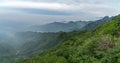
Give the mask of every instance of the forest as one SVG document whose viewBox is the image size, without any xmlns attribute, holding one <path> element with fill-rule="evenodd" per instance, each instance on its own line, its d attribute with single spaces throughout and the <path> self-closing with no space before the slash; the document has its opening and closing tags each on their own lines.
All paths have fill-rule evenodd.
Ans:
<svg viewBox="0 0 120 63">
<path fill-rule="evenodd" d="M 61 37 L 65 38 L 65 40 L 62 40 L 62 42 L 53 48 L 50 49 L 46 51 L 44 51 L 41 53 L 30 58 L 28 58 L 22 61 L 18 61 L 17 63 L 120 63 L 120 15 L 119 15 L 117 16 L 116 16 L 109 21 L 105 23 L 97 28 L 93 30 L 80 31 L 76 31 L 64 33 L 61 34 Z"/>
</svg>

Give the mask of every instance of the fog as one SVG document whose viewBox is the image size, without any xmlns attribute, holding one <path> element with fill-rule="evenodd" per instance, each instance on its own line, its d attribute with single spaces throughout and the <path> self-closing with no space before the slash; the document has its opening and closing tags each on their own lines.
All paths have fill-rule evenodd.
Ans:
<svg viewBox="0 0 120 63">
<path fill-rule="evenodd" d="M 0 22 L 0 44 L 3 43 L 11 46 L 15 48 L 17 47 L 15 46 L 20 47 L 21 46 L 23 42 L 21 41 L 22 39 L 18 36 L 17 35 L 18 32 L 23 32 L 28 31 L 26 29 L 27 25 L 28 27 L 29 25 L 25 23 L 15 22 L 2 20 Z"/>
</svg>

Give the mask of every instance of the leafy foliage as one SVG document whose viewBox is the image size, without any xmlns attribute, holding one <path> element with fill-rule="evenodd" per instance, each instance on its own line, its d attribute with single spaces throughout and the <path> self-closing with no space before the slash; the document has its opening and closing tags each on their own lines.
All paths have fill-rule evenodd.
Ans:
<svg viewBox="0 0 120 63">
<path fill-rule="evenodd" d="M 23 61 L 17 63 L 120 63 L 120 25 L 119 27 L 120 23 L 120 15 L 118 16 L 117 16 L 110 21 L 106 23 L 94 30 L 90 31 L 77 31 L 66 33 L 62 33 L 61 36 L 62 37 L 66 39 L 67 40 L 63 40 L 63 42 L 62 42 L 57 46 L 47 51 L 45 51 L 31 58 L 26 59 Z"/>
</svg>

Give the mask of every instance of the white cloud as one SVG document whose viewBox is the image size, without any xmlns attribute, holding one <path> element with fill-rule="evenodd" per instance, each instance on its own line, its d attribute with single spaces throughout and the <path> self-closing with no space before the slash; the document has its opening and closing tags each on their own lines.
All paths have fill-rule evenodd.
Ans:
<svg viewBox="0 0 120 63">
<path fill-rule="evenodd" d="M 114 5 L 104 4 L 92 3 L 82 2 L 82 0 L 78 2 L 81 2 L 78 4 L 67 4 L 63 3 L 65 4 L 61 3 L 57 3 L 43 2 L 35 2 L 27 1 L 13 0 L 15 1 L 10 1 L 2 2 L 0 3 L 0 7 L 16 8 L 28 8 L 39 9 L 54 10 L 59 11 L 63 11 L 70 12 L 74 14 L 79 14 L 83 12 L 84 13 L 95 14 L 100 15 L 104 15 L 102 14 L 106 15 L 112 15 L 116 13 L 114 12 L 112 11 L 117 11 L 117 7 L 113 6 Z M 111 12 L 112 12 L 114 13 L 108 14 Z M 69 0 L 72 1 L 74 0 Z"/>
<path fill-rule="evenodd" d="M 112 1 L 114 0 L 4 0 L 0 0 L 1 1 L 3 2 L 0 2 L 0 7 L 15 8 L 26 8 L 39 9 L 52 10 L 66 12 L 68 12 L 74 14 L 69 16 L 53 15 L 48 15 L 38 14 L 34 14 L 26 13 L 23 11 L 20 12 L 19 10 L 3 10 L 2 13 L 0 9 L 0 19 L 2 18 L 11 20 L 16 21 L 20 20 L 21 21 L 25 22 L 40 23 L 45 23 L 55 21 L 62 21 L 67 20 L 65 21 L 72 20 L 91 20 L 97 18 L 95 17 L 99 17 L 103 16 L 102 17 L 107 15 L 110 16 L 119 14 L 120 5 L 119 3 L 120 1 L 116 0 Z"/>
<path fill-rule="evenodd" d="M 71 7 L 65 4 L 56 3 L 52 3 L 40 2 L 36 2 L 22 1 L 6 1 L 8 2 L 4 2 L 0 3 L 0 7 L 8 7 L 12 8 L 10 7 L 15 8 L 29 8 L 42 9 L 56 10 L 67 10 Z"/>
</svg>

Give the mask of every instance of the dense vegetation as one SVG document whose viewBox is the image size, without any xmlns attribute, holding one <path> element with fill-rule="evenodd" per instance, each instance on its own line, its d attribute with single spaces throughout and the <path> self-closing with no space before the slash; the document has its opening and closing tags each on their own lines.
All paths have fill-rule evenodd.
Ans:
<svg viewBox="0 0 120 63">
<path fill-rule="evenodd" d="M 21 44 L 18 55 L 23 56 L 21 55 L 29 57 L 35 54 L 43 51 L 53 47 L 58 44 L 64 40 L 66 40 L 66 38 L 64 37 L 68 37 L 66 34 L 66 36 L 62 36 L 66 33 L 63 32 L 53 33 L 48 32 L 44 33 L 36 32 L 23 32 L 25 33 L 20 33 L 19 35 L 19 39 L 21 37 L 20 41 L 21 39 L 22 41 L 20 42 L 24 42 L 22 46 Z M 69 35 L 69 36 L 73 36 L 74 35 Z"/>
<path fill-rule="evenodd" d="M 108 22 L 107 22 L 101 26 L 95 29 L 96 30 L 88 31 L 77 31 L 66 33 L 64 33 L 62 34 L 64 38 L 66 38 L 66 40 L 63 40 L 63 42 L 55 47 L 49 50 L 50 51 L 45 51 L 31 58 L 26 59 L 20 62 L 17 63 L 120 63 L 120 15 L 118 16 L 117 16 Z M 68 36 L 69 34 L 74 36 Z M 68 37 L 64 37 L 67 35 Z"/>
<path fill-rule="evenodd" d="M 4 39 L 2 38 L 0 45 L 0 63 L 15 63 L 15 61 L 18 61 L 23 59 L 28 58 L 43 51 L 51 48 L 62 42 L 69 39 L 67 38 L 70 37 L 77 35 L 76 33 L 71 32 L 67 33 L 63 32 L 59 32 L 55 33 L 51 32 L 47 32 L 43 33 L 39 32 L 18 32 L 20 33 L 16 33 L 12 34 L 12 38 L 11 36 L 6 38 L 6 35 Z M 70 34 L 71 33 L 73 34 Z M 12 39 L 13 38 L 15 39 Z"/>
</svg>

